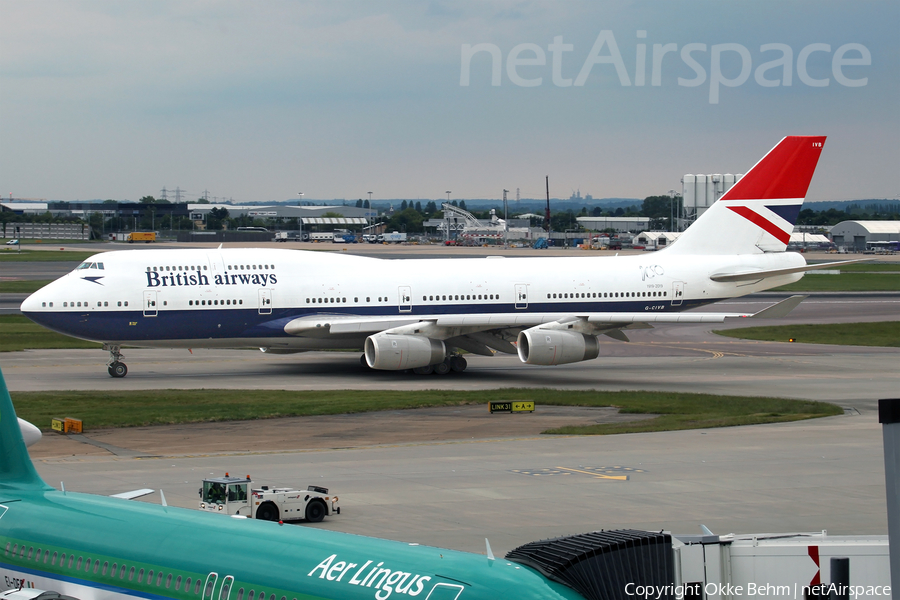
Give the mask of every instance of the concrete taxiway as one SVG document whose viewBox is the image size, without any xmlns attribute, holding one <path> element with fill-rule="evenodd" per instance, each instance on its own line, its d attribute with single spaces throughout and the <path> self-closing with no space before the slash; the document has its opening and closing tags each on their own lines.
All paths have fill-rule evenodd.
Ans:
<svg viewBox="0 0 900 600">
<path fill-rule="evenodd" d="M 600 529 L 631 528 L 699 533 L 701 523 L 718 533 L 745 532 L 822 531 L 837 534 L 884 534 L 886 530 L 884 479 L 879 427 L 872 412 L 864 413 L 796 423 L 708 430 L 597 437 L 526 436 L 413 442 L 330 449 L 302 449 L 304 439 L 296 439 L 297 450 L 268 452 L 265 435 L 257 438 L 257 451 L 227 454 L 193 453 L 140 458 L 111 455 L 46 458 L 36 463 L 41 476 L 57 487 L 63 480 L 66 490 L 108 494 L 146 487 L 163 490 L 169 505 L 196 507 L 201 478 L 225 474 L 251 475 L 259 484 L 324 485 L 341 498 L 342 513 L 314 527 L 483 553 L 487 536 L 496 555 L 533 540 Z M 528 415 L 493 415 L 498 419 L 528 419 Z M 158 493 L 143 500 L 158 503 Z"/>
</svg>

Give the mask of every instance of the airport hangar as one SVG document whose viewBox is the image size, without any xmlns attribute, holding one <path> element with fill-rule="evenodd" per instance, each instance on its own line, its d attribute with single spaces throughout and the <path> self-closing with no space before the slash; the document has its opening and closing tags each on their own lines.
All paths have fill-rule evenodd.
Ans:
<svg viewBox="0 0 900 600">
<path fill-rule="evenodd" d="M 872 242 L 900 242 L 900 221 L 853 221 L 840 222 L 831 229 L 832 240 L 839 247 L 854 251 L 863 251 L 867 249 L 867 245 Z"/>
</svg>

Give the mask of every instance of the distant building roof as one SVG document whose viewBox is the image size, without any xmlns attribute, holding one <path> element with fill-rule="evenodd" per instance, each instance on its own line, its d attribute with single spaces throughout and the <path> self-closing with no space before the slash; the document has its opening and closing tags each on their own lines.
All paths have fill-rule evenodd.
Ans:
<svg viewBox="0 0 900 600">
<path fill-rule="evenodd" d="M 845 221 L 834 226 L 834 228 L 838 228 L 843 225 L 854 224 L 866 230 L 871 233 L 900 233 L 900 221 L 871 221 L 856 220 L 852 221 Z"/>
<path fill-rule="evenodd" d="M 351 206 L 307 206 L 285 205 L 249 206 L 222 204 L 208 204 L 192 203 L 187 206 L 191 213 L 206 213 L 215 208 L 225 208 L 231 217 L 245 215 L 252 217 L 273 218 L 299 218 L 320 217 L 327 213 L 337 213 L 346 218 L 373 218 L 377 216 L 377 210 Z"/>
<path fill-rule="evenodd" d="M 40 212 L 46 212 L 48 209 L 48 202 L 0 202 L 0 206 L 4 208 L 18 213 L 33 212 L 39 211 Z"/>
<path fill-rule="evenodd" d="M 303 217 L 301 220 L 303 224 L 317 225 L 321 224 L 338 225 L 363 225 L 367 224 L 367 219 L 363 218 L 341 217 L 343 218 L 327 217 Z"/>
<path fill-rule="evenodd" d="M 587 229 L 594 230 L 614 229 L 619 232 L 631 231 L 631 232 L 643 230 L 649 226 L 650 217 L 577 217 L 578 223 Z"/>
<path fill-rule="evenodd" d="M 843 221 L 832 228 L 831 235 L 835 243 L 841 246 L 853 245 L 862 248 L 863 242 L 873 242 L 900 241 L 900 221 Z"/>
<path fill-rule="evenodd" d="M 801 232 L 794 231 L 790 237 L 790 243 L 829 243 L 831 240 L 826 236 L 822 234 L 818 234 Z"/>
</svg>

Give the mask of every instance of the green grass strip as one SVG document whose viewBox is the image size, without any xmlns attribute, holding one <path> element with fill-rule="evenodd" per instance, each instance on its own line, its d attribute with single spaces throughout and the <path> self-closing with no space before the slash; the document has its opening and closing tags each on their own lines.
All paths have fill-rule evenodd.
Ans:
<svg viewBox="0 0 900 600">
<path fill-rule="evenodd" d="M 65 416 L 81 419 L 86 429 L 242 420 L 355 413 L 405 409 L 483 404 L 486 412 L 488 400 L 530 400 L 535 402 L 537 412 L 546 405 L 605 407 L 619 407 L 622 412 L 634 414 L 657 414 L 661 416 L 636 422 L 554 429 L 544 433 L 579 434 L 604 434 L 718 427 L 781 422 L 842 414 L 841 408 L 828 403 L 797 400 L 633 391 L 625 392 L 609 392 L 509 388 L 487 391 L 426 390 L 422 391 L 362 391 L 200 390 L 13 392 L 12 396 L 19 416 L 45 429 L 49 429 L 51 418 Z M 495 415 L 499 420 L 509 416 Z"/>
<path fill-rule="evenodd" d="M 89 257 L 99 253 L 98 252 L 84 251 L 37 250 L 24 250 L 18 251 L 8 248 L 4 250 L 0 250 L 0 262 L 70 262 L 81 263 Z"/>
<path fill-rule="evenodd" d="M 773 289 L 772 291 L 799 292 L 858 292 L 881 291 L 900 291 L 900 275 L 889 272 L 879 273 L 853 272 L 845 273 L 842 267 L 840 275 L 816 274 L 807 274 L 800 281 Z"/>
<path fill-rule="evenodd" d="M 19 351 L 30 349 L 70 349 L 101 348 L 101 344 L 85 341 L 60 334 L 49 330 L 33 322 L 21 315 L 0 315 L 0 352 Z"/>
<path fill-rule="evenodd" d="M 11 281 L 0 281 L 0 293 L 32 293 L 51 282 L 53 280 L 15 280 Z"/>
<path fill-rule="evenodd" d="M 845 273 L 855 273 L 866 272 L 870 273 L 875 272 L 900 272 L 900 262 L 876 262 L 872 263 L 857 263 L 836 267 L 833 268 L 836 270 L 840 270 L 842 274 Z"/>
<path fill-rule="evenodd" d="M 805 324 L 731 329 L 714 331 L 720 335 L 737 338 L 764 341 L 775 341 L 788 342 L 792 337 L 796 342 L 805 343 L 863 346 L 900 347 L 900 321 L 887 322 L 822 324 Z"/>
</svg>

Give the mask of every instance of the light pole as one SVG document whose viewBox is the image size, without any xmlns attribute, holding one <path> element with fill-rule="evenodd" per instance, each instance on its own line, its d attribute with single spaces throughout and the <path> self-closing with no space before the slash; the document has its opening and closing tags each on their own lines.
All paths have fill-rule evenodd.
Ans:
<svg viewBox="0 0 900 600">
<path fill-rule="evenodd" d="M 447 199 L 448 205 L 450 202 L 450 197 L 451 191 L 447 191 L 445 192 L 447 195 Z"/>
<path fill-rule="evenodd" d="M 503 188 L 503 195 L 504 217 L 504 248 L 508 248 L 508 210 L 507 195 L 509 190 Z"/>
<path fill-rule="evenodd" d="M 670 189 L 668 193 L 670 197 L 670 211 L 669 230 L 673 232 L 677 231 L 676 219 L 677 213 L 675 201 L 676 196 L 676 192 L 674 189 Z"/>
<path fill-rule="evenodd" d="M 302 216 L 298 216 L 298 224 L 299 228 L 300 238 L 302 241 L 302 232 L 303 220 Z M 302 199 L 305 193 L 301 192 L 297 192 L 300 200 L 298 204 L 298 206 L 302 206 Z"/>
<path fill-rule="evenodd" d="M 369 207 L 371 210 L 372 198 L 372 191 L 368 191 L 367 193 L 369 197 Z"/>
</svg>

